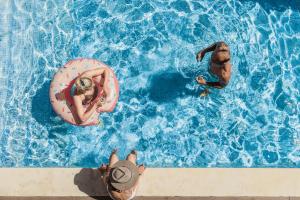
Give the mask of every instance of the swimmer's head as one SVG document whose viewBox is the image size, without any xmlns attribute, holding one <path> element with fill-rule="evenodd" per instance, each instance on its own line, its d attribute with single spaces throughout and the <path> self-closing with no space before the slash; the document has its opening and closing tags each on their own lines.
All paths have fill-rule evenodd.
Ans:
<svg viewBox="0 0 300 200">
<path fill-rule="evenodd" d="M 93 82 L 91 78 L 86 77 L 82 77 L 78 79 L 77 79 L 75 83 L 77 91 L 81 93 L 83 93 L 91 89 L 92 89 L 93 85 Z"/>
<path fill-rule="evenodd" d="M 224 42 L 218 42 L 217 47 L 219 49 L 229 50 L 229 49 L 228 45 Z"/>
</svg>

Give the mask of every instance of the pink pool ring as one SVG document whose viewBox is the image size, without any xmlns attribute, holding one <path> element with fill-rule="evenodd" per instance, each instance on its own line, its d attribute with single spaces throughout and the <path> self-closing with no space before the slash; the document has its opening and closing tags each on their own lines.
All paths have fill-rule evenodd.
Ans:
<svg viewBox="0 0 300 200">
<path fill-rule="evenodd" d="M 65 121 L 75 125 L 82 126 L 88 126 L 95 125 L 99 123 L 99 116 L 100 112 L 112 112 L 116 106 L 119 96 L 119 88 L 117 79 L 112 69 L 103 63 L 99 61 L 92 59 L 77 59 L 69 62 L 63 67 L 58 70 L 53 79 L 50 86 L 50 100 L 53 108 L 56 113 Z M 110 96 L 106 97 L 105 102 L 88 120 L 83 123 L 79 123 L 79 120 L 75 108 L 71 91 L 77 77 L 86 71 L 99 68 L 105 68 L 109 70 L 108 85 L 109 90 L 110 88 Z M 97 96 L 94 101 L 98 101 L 103 93 L 99 83 L 101 77 L 95 77 L 94 81 L 97 87 L 99 92 Z"/>
</svg>

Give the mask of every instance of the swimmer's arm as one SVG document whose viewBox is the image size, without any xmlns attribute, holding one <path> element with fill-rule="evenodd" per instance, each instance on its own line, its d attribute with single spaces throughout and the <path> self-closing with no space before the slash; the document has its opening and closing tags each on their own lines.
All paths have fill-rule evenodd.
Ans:
<svg viewBox="0 0 300 200">
<path fill-rule="evenodd" d="M 205 53 L 213 51 L 216 49 L 217 45 L 219 42 L 217 42 L 204 49 L 201 51 Z"/>
<path fill-rule="evenodd" d="M 89 119 L 96 110 L 98 105 L 97 104 L 93 104 L 89 106 L 86 110 L 86 112 L 83 106 L 82 105 L 82 100 L 80 96 L 77 95 L 73 97 L 74 103 L 80 123 L 84 123 L 85 121 Z"/>
<path fill-rule="evenodd" d="M 203 58 L 207 52 L 214 51 L 217 46 L 218 42 L 216 43 L 215 43 L 206 48 L 199 51 L 196 56 L 197 61 L 202 61 Z"/>
</svg>

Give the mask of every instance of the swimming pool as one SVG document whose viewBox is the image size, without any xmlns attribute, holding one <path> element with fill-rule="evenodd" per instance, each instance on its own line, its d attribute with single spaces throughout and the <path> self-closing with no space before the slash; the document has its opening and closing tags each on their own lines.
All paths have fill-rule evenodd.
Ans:
<svg viewBox="0 0 300 200">
<path fill-rule="evenodd" d="M 96 1 L 27 0 L 9 1 L 1 0 L 0 42 L 1 46 L 0 91 L 0 166 L 5 167 L 53 167 L 57 166 L 72 167 L 95 167 L 106 160 L 112 148 L 118 147 L 122 157 L 134 147 L 139 151 L 139 161 L 153 167 L 300 167 L 300 25 L 300 0 L 288 1 L 232 0 L 216 1 L 176 0 L 172 1 L 156 0 L 145 1 L 139 0 Z M 101 115 L 102 126 L 81 128 L 64 123 L 52 110 L 48 95 L 50 81 L 57 69 L 70 60 L 82 57 L 86 57 L 100 60 L 110 65 L 117 75 L 120 85 L 120 98 L 114 113 Z M 199 98 L 200 87 L 194 81 L 194 76 L 206 72 L 209 59 L 208 54 L 202 63 L 195 62 L 195 52 L 219 40 L 225 40 L 231 47 L 233 74 L 230 84 L 223 90 L 213 90 L 209 97 Z"/>
</svg>

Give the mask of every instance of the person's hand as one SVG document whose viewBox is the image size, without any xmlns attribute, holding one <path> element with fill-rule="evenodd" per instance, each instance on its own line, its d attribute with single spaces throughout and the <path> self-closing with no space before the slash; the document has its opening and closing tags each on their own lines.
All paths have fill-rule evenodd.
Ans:
<svg viewBox="0 0 300 200">
<path fill-rule="evenodd" d="M 96 104 L 96 106 L 97 108 L 102 107 L 103 104 L 100 99 L 99 99 Z"/>
<path fill-rule="evenodd" d="M 210 92 L 206 87 L 200 94 L 200 97 L 206 97 Z"/>
<path fill-rule="evenodd" d="M 200 76 L 199 75 L 196 79 L 197 82 L 202 85 L 206 85 L 206 82 L 204 78 Z"/>
<path fill-rule="evenodd" d="M 204 51 L 201 51 L 199 52 L 198 53 L 196 56 L 196 60 L 199 61 L 197 62 L 202 61 L 203 57 L 204 57 L 205 53 Z"/>
<path fill-rule="evenodd" d="M 144 173 L 142 172 L 144 172 L 146 168 L 145 168 L 144 164 L 140 165 L 139 164 L 138 171 L 140 175 Z"/>
<path fill-rule="evenodd" d="M 103 164 L 102 164 L 98 169 L 101 175 L 103 175 L 105 172 L 107 168 L 107 165 Z"/>
<path fill-rule="evenodd" d="M 105 104 L 106 100 L 106 96 L 102 96 L 99 98 L 99 102 L 100 101 L 102 105 Z"/>
</svg>

